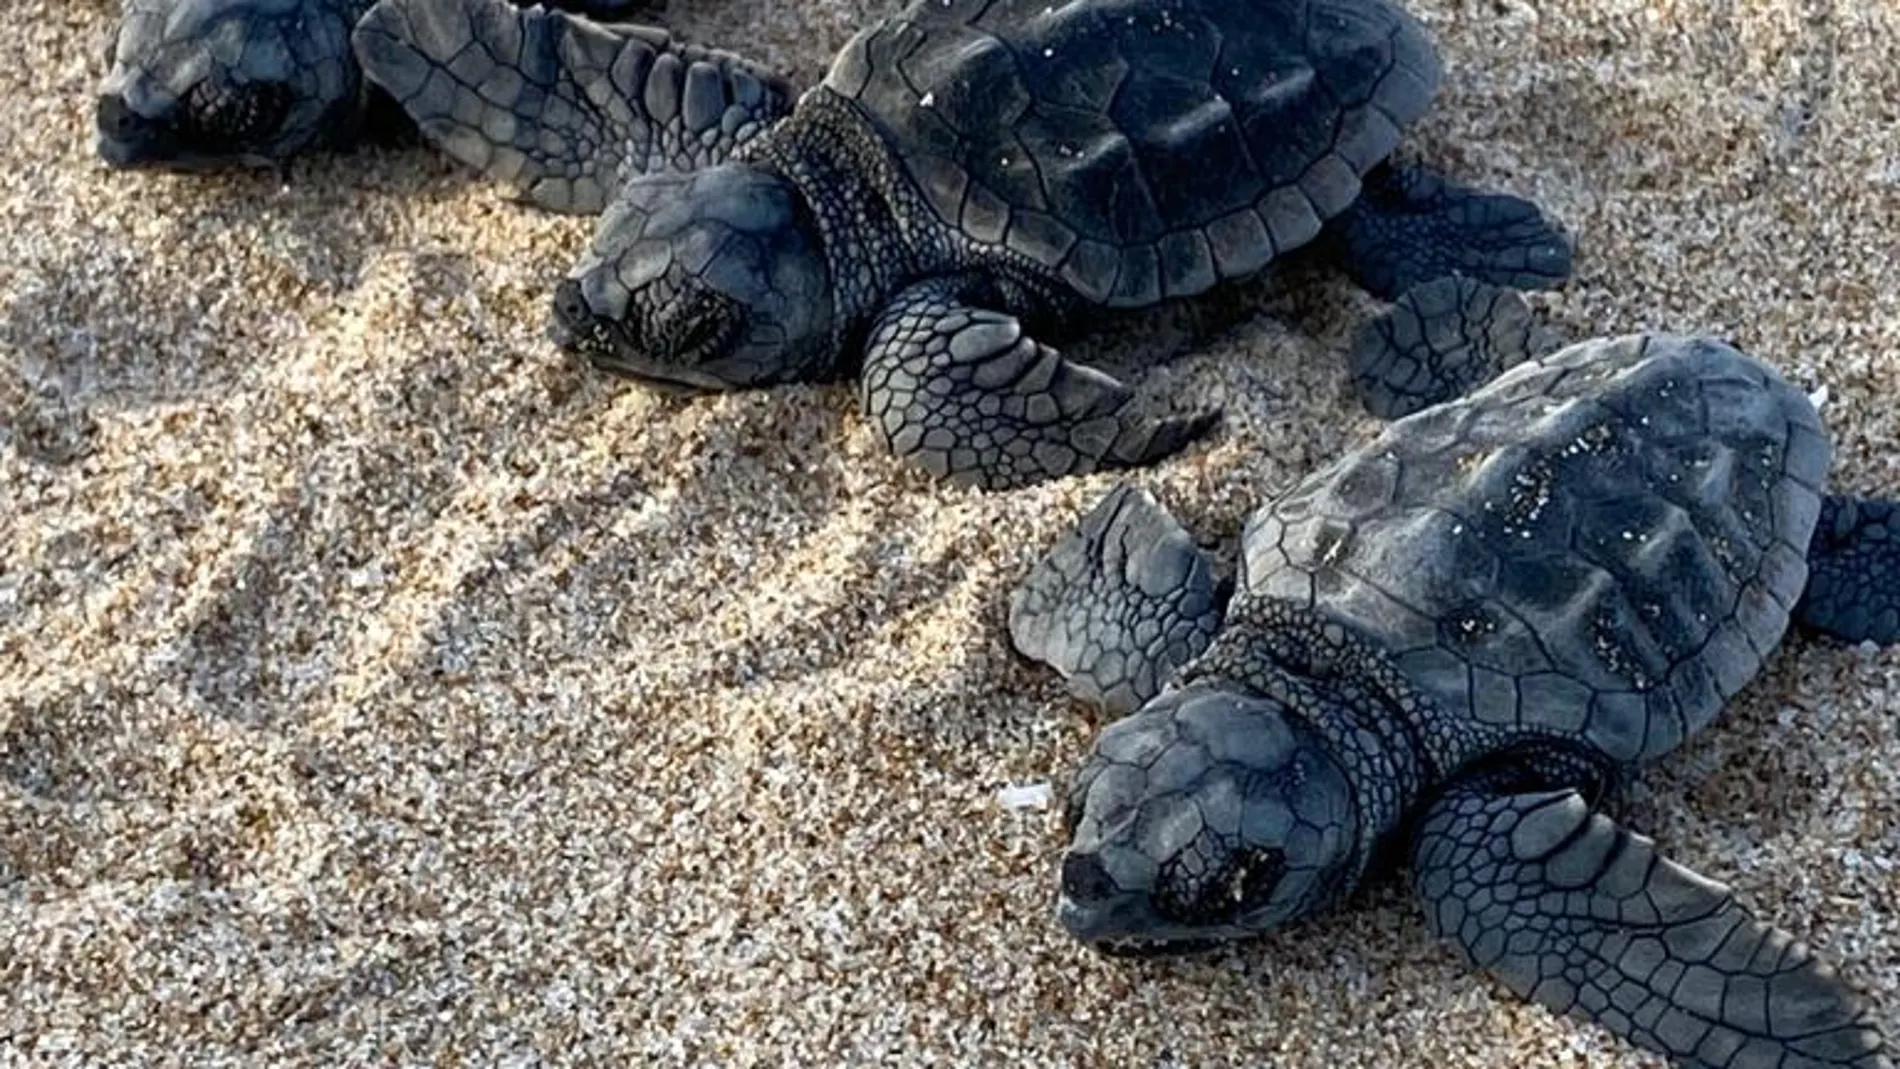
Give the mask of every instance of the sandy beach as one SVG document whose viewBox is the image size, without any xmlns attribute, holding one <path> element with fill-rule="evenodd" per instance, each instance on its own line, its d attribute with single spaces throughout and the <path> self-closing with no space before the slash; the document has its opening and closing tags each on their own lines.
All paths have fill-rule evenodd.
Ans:
<svg viewBox="0 0 1900 1069">
<path fill-rule="evenodd" d="M 0 827 L 0 1062 L 9 1065 L 858 1065 L 1418 1067 L 1663 1065 L 1592 1027 L 1519 1002 L 1433 941 L 1400 883 L 1377 884 L 1336 915 L 1208 958 L 1128 964 L 1076 946 L 1053 920 L 1059 813 L 998 803 L 1001 787 L 1065 782 L 1100 723 L 1049 672 L 1014 655 L 1003 627 L 1008 590 L 1117 477 L 1078 478 L 999 495 L 950 487 L 899 463 L 874 439 L 848 383 L 674 400 L 570 362 L 545 337 L 549 292 L 592 228 L 517 204 L 422 146 L 310 157 L 279 173 L 191 176 L 111 173 L 92 154 L 91 111 L 115 1 L 9 0 L 0 62 Z M 1576 279 L 1533 305 L 1574 338 L 1652 328 L 1722 335 L 1824 396 L 1839 487 L 1900 496 L 1900 65 L 1900 8 L 1832 0 L 1431 0 L 1413 5 L 1442 45 L 1447 85 L 1405 150 L 1466 180 L 1535 198 L 1577 238 Z M 1900 1043 L 1900 654 L 1793 637 L 1718 722 L 1636 786 L 1627 820 L 1835 962 Z M 1225 408 L 1214 438 L 1134 478 L 1226 549 L 1252 506 L 1377 431 L 1351 394 L 1343 351 L 1374 303 L 1336 276 L 1311 270 L 1231 295 L 1216 318 L 1167 311 L 1092 353 L 1118 365 L 1178 349 L 1139 381 L 1160 409 Z M 744 49 L 809 85 L 854 29 L 898 6 L 891 0 L 674 0 L 664 21 L 683 37 Z"/>
</svg>

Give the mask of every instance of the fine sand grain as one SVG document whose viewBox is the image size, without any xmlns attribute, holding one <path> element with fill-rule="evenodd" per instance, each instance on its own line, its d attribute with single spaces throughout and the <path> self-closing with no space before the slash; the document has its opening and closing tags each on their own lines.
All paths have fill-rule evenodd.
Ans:
<svg viewBox="0 0 1900 1069">
<path fill-rule="evenodd" d="M 1097 726 L 1050 675 L 1013 657 L 1002 626 L 1008 588 L 1113 480 L 1096 476 L 998 496 L 952 489 L 897 465 L 874 440 L 844 385 L 672 401 L 566 362 L 543 337 L 548 291 L 590 228 L 517 206 L 420 147 L 300 161 L 283 176 L 112 175 L 91 155 L 90 103 L 114 6 L 105 0 L 8 0 L 0 56 L 0 915 L 0 1062 L 7 1064 L 858 1064 L 1416 1066 L 1659 1066 L 1591 1028 L 1515 1002 L 1433 942 L 1396 884 L 1376 886 L 1342 914 L 1206 960 L 1121 965 L 1073 946 L 1051 919 L 1059 816 L 997 803 L 1000 787 L 1064 780 Z M 1720 333 L 1826 394 L 1842 485 L 1900 495 L 1900 306 L 1892 270 L 1900 246 L 1900 17 L 1890 2 L 1433 1 L 1422 8 L 1449 61 L 1447 91 L 1410 148 L 1464 178 L 1536 197 L 1580 237 L 1577 280 L 1537 305 L 1577 334 L 1656 328 Z M 1900 656 L 1793 640 L 1714 728 L 1645 778 L 1631 821 L 1833 959 L 1900 1037 Z M 1249 506 L 1374 431 L 1348 395 L 1342 347 L 1370 303 L 1330 276 L 1249 290 L 1205 341 L 1206 317 L 1151 316 L 1121 357 L 1164 344 L 1190 353 L 1141 379 L 1158 406 L 1224 405 L 1227 428 L 1212 444 L 1137 476 L 1194 527 L 1230 542 Z M 895 5 L 867 0 L 675 0 L 671 25 L 691 37 L 743 47 L 810 81 L 851 31 Z"/>
</svg>

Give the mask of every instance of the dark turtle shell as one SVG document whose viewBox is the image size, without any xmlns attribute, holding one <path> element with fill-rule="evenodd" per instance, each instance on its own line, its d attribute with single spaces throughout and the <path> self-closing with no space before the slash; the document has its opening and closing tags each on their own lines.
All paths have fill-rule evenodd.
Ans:
<svg viewBox="0 0 1900 1069">
<path fill-rule="evenodd" d="M 1479 737 L 1558 736 L 1626 764 L 1655 758 L 1701 727 L 1753 676 L 1782 636 L 1807 579 L 1806 551 L 1818 514 L 1831 449 L 1811 402 L 1767 365 L 1713 340 L 1650 335 L 1588 341 L 1516 368 L 1470 396 L 1405 418 L 1258 514 L 1244 535 L 1243 599 L 1265 596 L 1308 604 L 1370 638 L 1415 683 Z"/>
<path fill-rule="evenodd" d="M 825 83 L 865 108 L 941 220 L 979 242 L 1005 245 L 1064 280 L 1087 299 L 1116 306 L 1138 306 L 1206 290 L 1220 280 L 1247 275 L 1315 237 L 1323 223 L 1357 198 L 1361 176 L 1397 147 L 1401 127 L 1424 113 L 1438 84 L 1440 65 L 1426 33 L 1409 15 L 1382 0 L 921 0 L 846 44 Z"/>
</svg>

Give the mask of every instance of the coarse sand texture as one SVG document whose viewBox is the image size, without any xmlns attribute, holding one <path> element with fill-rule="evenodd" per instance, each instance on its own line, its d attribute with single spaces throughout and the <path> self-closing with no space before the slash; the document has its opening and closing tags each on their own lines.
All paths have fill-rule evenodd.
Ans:
<svg viewBox="0 0 1900 1069">
<path fill-rule="evenodd" d="M 959 489 L 892 458 L 841 384 L 674 398 L 564 359 L 546 337 L 551 294 L 593 227 L 517 204 L 423 146 L 302 157 L 282 172 L 193 175 L 107 171 L 90 129 L 115 0 L 8 0 L 0 139 L 0 1065 L 1270 1065 L 1278 1067 L 1662 1066 L 1598 1030 L 1519 1002 L 1436 943 L 1400 882 L 1380 881 L 1343 912 L 1207 958 L 1127 963 L 1079 947 L 1052 916 L 1062 831 L 1036 784 L 1061 789 L 1101 724 L 1051 673 L 1013 653 L 1004 625 L 1010 589 L 1117 479 L 1094 474 L 1001 494 Z M 1446 59 L 1444 90 L 1402 149 L 1466 183 L 1532 199 L 1577 237 L 1576 276 L 1562 292 L 1531 294 L 1533 311 L 1576 337 L 1653 328 L 1728 338 L 1821 400 L 1840 486 L 1900 497 L 1900 305 L 1889 270 L 1900 250 L 1900 14 L 1890 3 L 1436 0 L 1414 6 Z M 1637 783 L 1624 820 L 1837 963 L 1891 1039 L 1900 1033 L 1900 655 L 1793 637 L 1715 724 Z M 1200 309 L 1147 312 L 1089 354 L 1121 368 L 1157 348 L 1186 354 L 1135 377 L 1163 409 L 1223 408 L 1225 424 L 1207 443 L 1134 476 L 1193 529 L 1232 539 L 1256 502 L 1373 435 L 1343 356 L 1375 303 L 1331 272 L 1299 271 Z M 810 84 L 852 32 L 896 7 L 890 0 L 673 0 L 666 24 L 685 38 L 739 48 Z"/>
</svg>

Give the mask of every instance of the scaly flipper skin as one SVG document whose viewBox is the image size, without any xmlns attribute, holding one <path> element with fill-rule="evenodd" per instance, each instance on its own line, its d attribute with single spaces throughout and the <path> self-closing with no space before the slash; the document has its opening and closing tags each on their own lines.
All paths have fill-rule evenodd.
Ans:
<svg viewBox="0 0 1900 1069">
<path fill-rule="evenodd" d="M 1132 389 L 1104 372 L 1067 360 L 1027 335 L 1015 317 L 975 306 L 965 300 L 963 280 L 934 278 L 901 292 L 878 318 L 869 338 L 862 374 L 863 409 L 892 450 L 937 475 L 991 489 L 1009 489 L 1049 478 L 1146 465 L 1174 453 L 1210 430 L 1221 418 L 1217 410 L 1183 418 L 1157 418 L 1139 413 Z"/>
<path fill-rule="evenodd" d="M 347 147 L 381 132 L 387 101 L 365 82 L 349 33 L 372 0 L 126 0 L 110 53 L 110 67 L 95 105 L 96 145 L 102 160 L 116 168 L 212 169 L 237 165 L 272 167 L 308 150 Z M 554 6 L 595 17 L 623 18 L 647 6 L 644 0 L 552 0 Z"/>
<path fill-rule="evenodd" d="M 1653 842 L 1594 812 L 1575 791 L 1506 793 L 1475 782 L 1453 787 L 1428 807 L 1418 827 L 1412 856 L 1414 884 L 1435 934 L 1449 938 L 1514 992 L 1556 1010 L 1588 1017 L 1618 1035 L 1674 1058 L 1679 1065 L 1712 1069 L 1873 1069 L 1890 1065 L 1856 995 L 1792 936 L 1754 918 L 1726 888 L 1656 854 Z"/>
<path fill-rule="evenodd" d="M 1550 289 L 1560 287 L 1572 274 L 1573 252 L 1568 242 L 1529 201 L 1503 194 L 1485 193 L 1458 186 L 1421 167 L 1384 166 L 1365 176 L 1360 197 L 1330 226 L 1346 271 L 1360 287 L 1387 301 L 1421 283 L 1455 274 L 1518 289 Z"/>
<path fill-rule="evenodd" d="M 1131 712 L 1158 693 L 1176 669 L 1203 653 L 1219 629 L 1226 592 L 1217 585 L 1209 563 L 1183 527 L 1144 489 L 1126 483 L 1117 487 L 1038 563 L 1012 596 L 1008 624 L 1013 644 L 1020 653 L 1048 664 L 1067 679 L 1072 693 L 1117 715 Z"/>
<path fill-rule="evenodd" d="M 1529 307 L 1517 293 L 1469 277 L 1447 276 L 1415 286 L 1402 294 L 1390 309 L 1364 324 L 1355 337 L 1349 357 L 1350 369 L 1365 409 L 1378 418 L 1393 420 L 1467 393 L 1531 355 L 1532 322 Z"/>
<path fill-rule="evenodd" d="M 517 9 L 499 0 L 381 0 L 361 19 L 352 36 L 367 77 L 387 90 L 442 151 L 487 177 L 519 187 L 525 199 L 554 212 L 600 214 L 630 175 L 667 171 L 682 173 L 719 163 L 791 109 L 791 92 L 782 80 L 740 56 L 676 42 L 661 29 L 641 26 L 607 26 L 542 8 Z"/>
<path fill-rule="evenodd" d="M 1852 643 L 1871 641 L 1885 646 L 1900 641 L 1900 502 L 1830 494 L 1825 496 L 1808 553 L 1809 575 L 1807 587 L 1792 613 L 1795 623 Z"/>
</svg>

